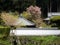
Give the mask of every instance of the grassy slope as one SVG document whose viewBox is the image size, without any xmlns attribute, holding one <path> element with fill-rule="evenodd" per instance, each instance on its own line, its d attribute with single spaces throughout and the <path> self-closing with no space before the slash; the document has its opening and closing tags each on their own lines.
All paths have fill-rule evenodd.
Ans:
<svg viewBox="0 0 60 45">
<path fill-rule="evenodd" d="M 24 38 L 31 41 L 37 42 L 38 41 L 39 42 L 40 40 L 41 45 L 46 45 L 51 44 L 51 45 L 55 43 L 58 45 L 60 41 L 60 37 L 54 36 L 24 36 L 26 37 L 22 36 L 24 37 L 20 37 L 20 39 L 24 39 Z M 30 42 L 29 45 L 32 45 Z"/>
</svg>

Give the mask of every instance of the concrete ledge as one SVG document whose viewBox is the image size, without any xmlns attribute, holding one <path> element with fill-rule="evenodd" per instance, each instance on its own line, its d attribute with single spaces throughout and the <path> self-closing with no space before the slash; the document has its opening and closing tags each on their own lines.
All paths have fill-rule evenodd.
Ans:
<svg viewBox="0 0 60 45">
<path fill-rule="evenodd" d="M 29 29 L 25 30 L 24 29 L 20 30 L 11 30 L 10 32 L 10 36 L 13 36 L 12 33 L 17 36 L 41 36 L 54 35 L 60 35 L 60 30 L 41 30 L 37 29 L 33 30 L 34 29 L 28 30 Z"/>
</svg>

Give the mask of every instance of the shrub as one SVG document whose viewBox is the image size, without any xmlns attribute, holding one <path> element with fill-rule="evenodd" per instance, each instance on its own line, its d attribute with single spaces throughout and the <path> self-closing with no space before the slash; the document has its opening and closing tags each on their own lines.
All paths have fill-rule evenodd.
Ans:
<svg viewBox="0 0 60 45">
<path fill-rule="evenodd" d="M 22 17 L 27 18 L 25 19 L 31 20 L 31 14 L 27 12 L 24 11 L 22 14 Z"/>
<path fill-rule="evenodd" d="M 9 14 L 15 16 L 17 19 L 19 16 L 19 12 L 15 11 L 16 12 L 9 12 Z"/>
<path fill-rule="evenodd" d="M 53 21 L 55 21 L 60 20 L 60 16 L 54 16 L 50 19 Z"/>
<path fill-rule="evenodd" d="M 7 25 L 12 25 L 13 27 L 14 24 L 17 20 L 18 19 L 14 16 L 9 14 L 9 13 L 4 12 L 2 13 L 1 14 L 1 18 L 5 23 Z"/>
<path fill-rule="evenodd" d="M 0 25 L 4 25 L 4 21 L 1 19 L 1 15 L 0 17 Z"/>
<path fill-rule="evenodd" d="M 0 38 L 3 38 L 8 36 L 10 32 L 10 27 L 6 26 L 0 26 Z"/>
<path fill-rule="evenodd" d="M 51 23 L 52 24 L 54 24 L 51 26 L 55 26 L 59 28 L 60 26 L 60 16 L 54 16 L 50 19 Z"/>
</svg>

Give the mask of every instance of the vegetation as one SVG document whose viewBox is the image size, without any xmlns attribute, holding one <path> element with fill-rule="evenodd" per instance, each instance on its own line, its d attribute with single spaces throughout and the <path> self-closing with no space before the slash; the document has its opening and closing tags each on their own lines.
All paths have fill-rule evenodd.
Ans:
<svg viewBox="0 0 60 45">
<path fill-rule="evenodd" d="M 6 37 L 7 39 L 7 35 L 8 36 L 10 31 L 10 27 L 6 26 L 0 26 L 0 38 L 2 38 Z"/>
<path fill-rule="evenodd" d="M 45 1 L 43 0 L 43 1 L 41 1 L 41 2 L 43 2 L 43 3 L 41 3 L 39 1 L 38 6 L 36 6 L 36 2 L 37 0 L 2 0 L 0 1 L 0 8 L 2 9 L 0 11 L 1 13 L 0 13 L 0 45 L 11 45 L 10 40 L 8 38 L 9 37 L 10 29 L 12 29 L 12 26 L 13 28 L 20 27 L 20 24 L 23 24 L 23 23 L 21 23 L 17 25 L 15 25 L 15 22 L 18 22 L 18 18 L 19 18 L 19 13 L 21 13 L 23 18 L 23 17 L 29 20 L 32 21 L 36 24 L 36 27 L 48 27 L 48 25 L 45 24 L 43 21 L 42 17 L 41 17 L 42 15 L 41 15 L 41 8 L 42 8 L 42 12 L 44 16 L 47 16 L 45 14 L 48 11 L 44 9 L 47 9 L 47 6 L 49 8 L 49 4 L 48 3 L 50 2 L 47 0 Z M 29 36 L 27 37 L 27 36 L 24 37 L 23 35 L 22 37 L 19 37 L 20 42 L 20 40 L 22 45 L 26 44 L 26 45 L 60 45 L 59 41 L 60 42 L 60 36 Z M 55 16 L 51 18 L 50 22 L 51 21 L 51 24 L 52 26 L 57 26 L 58 28 L 60 28 L 60 16 Z M 40 4 L 42 4 L 40 5 Z M 40 7 L 40 6 L 42 6 Z M 4 11 L 6 11 L 4 12 Z M 40 1 L 40 0 L 39 0 Z M 2 6 L 1 5 L 2 5 Z M 39 6 L 39 7 L 38 7 Z M 53 24 L 53 25 L 52 24 Z"/>
<path fill-rule="evenodd" d="M 31 7 L 30 5 L 27 9 L 27 12 L 31 14 L 31 18 L 32 20 L 36 25 L 36 27 L 41 27 L 42 22 L 43 24 L 43 19 L 41 17 L 41 8 L 40 7 L 31 5 Z"/>
<path fill-rule="evenodd" d="M 17 17 L 16 19 L 13 15 L 8 14 L 10 13 L 4 13 L 4 11 L 1 15 L 2 20 L 4 21 L 6 25 L 15 25 L 13 24 L 17 21 Z"/>
<path fill-rule="evenodd" d="M 8 26 L 1 26 L 0 24 L 0 45 L 11 45 L 8 39 L 10 31 L 10 27 Z"/>
<path fill-rule="evenodd" d="M 0 44 L 3 45 L 10 45 L 12 44 L 8 41 L 10 40 L 4 40 L 0 39 Z"/>
<path fill-rule="evenodd" d="M 50 19 L 53 21 L 55 21 L 60 20 L 60 16 L 54 16 Z"/>
<path fill-rule="evenodd" d="M 13 11 L 11 12 L 17 11 L 21 13 L 22 12 L 25 10 L 26 10 L 27 7 L 31 5 L 35 5 L 36 3 L 36 1 L 34 0 L 1 0 L 0 3 L 0 5 L 2 5 L 0 8 L 2 9 L 0 11 L 8 11 L 6 12 L 11 11 Z"/>
<path fill-rule="evenodd" d="M 60 35 L 59 37 L 57 36 L 20 36 L 20 40 L 21 44 L 30 45 L 55 45 L 56 43 L 56 45 L 60 44 L 59 42 L 60 42 L 59 38 L 60 40 Z"/>
<path fill-rule="evenodd" d="M 60 28 L 60 16 L 54 16 L 50 19 L 52 26 L 54 26 Z"/>
<path fill-rule="evenodd" d="M 26 11 L 25 10 L 22 14 L 22 18 L 23 17 L 29 20 L 32 20 L 32 18 L 31 14 Z"/>
</svg>

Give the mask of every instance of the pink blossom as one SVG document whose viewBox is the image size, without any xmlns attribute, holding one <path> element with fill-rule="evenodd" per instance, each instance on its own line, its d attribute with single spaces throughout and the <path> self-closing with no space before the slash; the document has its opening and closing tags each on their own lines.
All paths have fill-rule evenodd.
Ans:
<svg viewBox="0 0 60 45">
<path fill-rule="evenodd" d="M 31 12 L 29 13 L 36 15 L 34 14 L 39 15 L 41 14 L 41 8 L 40 8 L 37 6 L 32 6 L 32 5 L 26 9 L 28 10 L 26 11 Z"/>
</svg>

